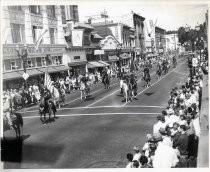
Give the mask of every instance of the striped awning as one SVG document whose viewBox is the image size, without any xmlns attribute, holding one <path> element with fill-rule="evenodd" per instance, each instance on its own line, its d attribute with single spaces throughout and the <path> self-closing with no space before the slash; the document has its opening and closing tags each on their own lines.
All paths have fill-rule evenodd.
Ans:
<svg viewBox="0 0 210 172">
<path fill-rule="evenodd" d="M 77 62 L 72 62 L 68 63 L 68 65 L 69 67 L 78 66 L 84 65 L 88 62 L 84 61 L 79 61 Z"/>
<path fill-rule="evenodd" d="M 13 72 L 9 72 L 3 73 L 3 80 L 9 80 L 23 77 L 21 75 L 21 74 L 15 71 L 11 71 Z"/>
</svg>

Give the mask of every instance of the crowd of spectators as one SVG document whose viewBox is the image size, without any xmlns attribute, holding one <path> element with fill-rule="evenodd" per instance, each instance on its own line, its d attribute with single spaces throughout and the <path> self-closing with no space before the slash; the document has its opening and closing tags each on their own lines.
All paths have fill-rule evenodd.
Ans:
<svg viewBox="0 0 210 172">
<path fill-rule="evenodd" d="M 186 83 L 178 87 L 175 87 L 171 90 L 167 108 L 162 111 L 161 115 L 157 115 L 157 122 L 153 125 L 153 134 L 147 134 L 147 141 L 141 149 L 138 145 L 133 147 L 134 153 L 128 153 L 127 156 L 128 163 L 126 168 L 195 168 L 197 164 L 198 144 L 201 131 L 200 130 L 200 115 L 202 95 L 203 81 L 204 74 L 201 66 L 199 65 L 196 69 L 195 75 L 189 75 L 186 81 Z"/>
</svg>

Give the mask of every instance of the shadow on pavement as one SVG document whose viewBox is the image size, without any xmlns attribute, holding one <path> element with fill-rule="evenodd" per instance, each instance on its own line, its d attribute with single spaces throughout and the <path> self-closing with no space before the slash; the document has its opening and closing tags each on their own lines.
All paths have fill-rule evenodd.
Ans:
<svg viewBox="0 0 210 172">
<path fill-rule="evenodd" d="M 4 163 L 4 169 L 18 168 L 22 168 L 21 165 L 23 163 L 31 163 L 31 165 L 36 164 L 45 164 L 45 163 L 51 166 L 53 166 L 59 158 L 60 156 L 63 152 L 63 146 L 52 146 L 50 142 L 49 143 L 45 145 L 37 144 L 27 144 L 23 143 L 23 140 L 30 136 L 26 135 L 23 139 L 19 140 L 15 139 L 6 139 L 8 140 L 2 139 L 2 150 L 1 154 L 2 160 Z"/>
</svg>

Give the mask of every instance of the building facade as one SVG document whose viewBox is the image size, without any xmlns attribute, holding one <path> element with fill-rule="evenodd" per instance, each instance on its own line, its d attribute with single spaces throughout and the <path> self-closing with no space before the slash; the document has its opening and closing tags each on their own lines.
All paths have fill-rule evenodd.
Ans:
<svg viewBox="0 0 210 172">
<path fill-rule="evenodd" d="M 109 61 L 111 63 L 115 62 L 115 64 L 117 64 L 121 66 L 130 64 L 131 53 L 135 51 L 135 33 L 134 29 L 127 25 L 122 23 L 106 22 L 108 23 L 93 23 L 92 25 L 100 36 L 104 38 L 100 41 L 101 49 L 105 51 L 104 52 L 103 57 L 105 61 Z"/>
<path fill-rule="evenodd" d="M 166 51 L 172 51 L 177 50 L 180 46 L 180 44 L 178 38 L 178 34 L 174 33 L 175 34 L 167 34 L 165 35 L 166 43 Z"/>
<path fill-rule="evenodd" d="M 31 84 L 36 81 L 41 79 L 37 77 L 43 76 L 46 68 L 48 68 L 48 72 L 53 74 L 58 72 L 67 71 L 68 67 L 63 65 L 63 54 L 65 50 L 66 44 L 63 31 L 62 20 L 61 7 L 59 6 L 47 5 L 37 6 L 31 5 L 33 6 L 3 6 L 2 9 L 3 10 L 2 15 L 3 33 L 4 37 L 3 42 L 3 83 L 4 89 L 13 88 L 18 88 L 24 81 L 22 75 L 24 72 L 24 63 L 26 63 L 26 73 L 29 74 L 28 83 Z M 18 55 L 18 51 L 20 52 L 24 45 L 27 45 L 27 58 L 25 62 Z M 41 35 L 43 35 L 40 44 L 36 50 L 35 46 Z M 19 45 L 20 50 L 17 49 Z"/>
<path fill-rule="evenodd" d="M 155 39 L 156 51 L 157 53 L 161 53 L 166 52 L 166 40 L 165 38 L 166 30 L 165 30 L 161 28 L 156 26 L 155 29 Z"/>
</svg>

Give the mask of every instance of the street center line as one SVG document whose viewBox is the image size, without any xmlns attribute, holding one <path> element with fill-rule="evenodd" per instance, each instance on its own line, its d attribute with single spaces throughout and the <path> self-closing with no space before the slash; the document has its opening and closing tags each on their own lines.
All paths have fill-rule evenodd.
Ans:
<svg viewBox="0 0 210 172">
<path fill-rule="evenodd" d="M 137 113 L 139 112 L 135 113 L 131 113 L 130 112 L 126 113 L 102 113 L 86 114 L 73 114 L 61 115 L 57 115 L 57 117 L 67 117 L 82 116 L 95 116 L 110 115 L 140 115 L 147 114 L 158 115 L 162 113 L 155 113 L 157 112 L 151 113 L 145 113 L 147 112 L 143 113 Z M 22 118 L 27 119 L 40 118 L 40 117 L 38 114 L 37 116 L 32 116 L 24 117 Z"/>
<path fill-rule="evenodd" d="M 75 107 L 71 108 L 70 106 L 70 108 L 66 107 L 68 108 L 63 108 L 63 107 L 59 109 L 57 109 L 57 111 L 68 110 L 73 110 L 88 109 L 93 109 L 108 108 L 125 108 L 125 107 L 120 105 L 118 106 L 98 106 L 86 107 L 88 106 L 82 107 Z M 159 108 L 161 109 L 166 107 L 163 106 L 155 106 L 139 105 L 140 106 L 134 105 L 130 105 L 132 106 L 126 106 L 126 108 Z M 20 112 L 23 113 L 27 113 L 38 112 L 38 110 L 33 110 L 35 111 L 30 111 Z"/>
</svg>

